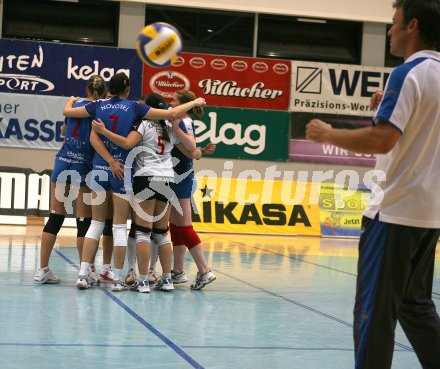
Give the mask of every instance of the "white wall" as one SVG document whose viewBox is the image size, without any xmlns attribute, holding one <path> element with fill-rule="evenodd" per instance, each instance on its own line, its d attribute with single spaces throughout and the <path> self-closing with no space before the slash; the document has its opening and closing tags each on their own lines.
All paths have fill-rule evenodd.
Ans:
<svg viewBox="0 0 440 369">
<path fill-rule="evenodd" d="M 307 1 L 301 0 L 213 0 L 129 0 L 127 1 L 141 3 L 167 5 L 223 10 L 229 10 L 262 13 L 271 13 L 275 14 L 325 18 L 387 23 L 391 22 L 393 11 L 392 6 L 393 0 L 309 0 Z"/>
<path fill-rule="evenodd" d="M 135 48 L 135 41 L 137 37 L 139 32 L 145 25 L 145 4 L 139 3 L 135 3 L 121 2 L 120 6 L 119 27 L 118 47 L 123 48 Z"/>
</svg>

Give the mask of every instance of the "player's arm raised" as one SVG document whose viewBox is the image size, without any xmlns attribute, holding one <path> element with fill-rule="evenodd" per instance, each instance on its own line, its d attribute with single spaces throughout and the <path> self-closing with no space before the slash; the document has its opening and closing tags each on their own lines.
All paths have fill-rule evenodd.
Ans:
<svg viewBox="0 0 440 369">
<path fill-rule="evenodd" d="M 196 99 L 167 110 L 151 108 L 146 115 L 145 118 L 153 120 L 167 120 L 171 121 L 179 118 L 187 112 L 196 107 L 202 107 L 206 105 L 205 98 L 196 98 Z"/>
<path fill-rule="evenodd" d="M 84 106 L 74 108 L 73 105 L 78 99 L 78 97 L 76 97 L 72 96 L 67 102 L 63 110 L 63 115 L 67 117 L 80 118 L 85 118 L 90 117 L 90 115 L 87 111 Z"/>
</svg>

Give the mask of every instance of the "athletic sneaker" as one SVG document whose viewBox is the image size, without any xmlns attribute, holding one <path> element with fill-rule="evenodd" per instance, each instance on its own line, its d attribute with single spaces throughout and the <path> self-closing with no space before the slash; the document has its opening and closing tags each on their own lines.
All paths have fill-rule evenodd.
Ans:
<svg viewBox="0 0 440 369">
<path fill-rule="evenodd" d="M 76 282 L 76 287 L 79 289 L 86 289 L 92 286 L 89 284 L 89 280 L 88 276 L 84 275 L 78 275 L 78 278 Z"/>
<path fill-rule="evenodd" d="M 172 280 L 174 284 L 178 284 L 185 283 L 188 281 L 188 278 L 185 272 L 185 271 L 180 272 L 176 272 L 172 270 L 171 273 Z"/>
<path fill-rule="evenodd" d="M 43 284 L 57 284 L 61 282 L 60 278 L 54 275 L 52 272 L 49 268 L 50 267 L 47 267 L 43 268 L 38 268 L 34 277 L 34 281 Z"/>
<path fill-rule="evenodd" d="M 147 280 L 141 280 L 143 281 L 138 281 L 137 291 L 141 293 L 148 293 L 150 292 L 149 281 Z"/>
<path fill-rule="evenodd" d="M 109 268 L 102 269 L 100 275 L 100 279 L 101 281 L 105 281 L 112 282 L 114 278 L 114 274 L 111 268 L 112 267 L 107 267 Z"/>
<path fill-rule="evenodd" d="M 196 276 L 195 281 L 191 285 L 191 289 L 195 290 L 199 290 L 201 289 L 208 284 L 212 282 L 216 279 L 216 277 L 212 271 L 208 270 L 207 272 L 203 273 L 198 272 Z"/>
<path fill-rule="evenodd" d="M 120 292 L 126 290 L 127 288 L 123 281 L 115 279 L 114 278 L 113 283 L 111 287 L 111 290 L 115 292 Z"/>
<path fill-rule="evenodd" d="M 158 290 L 168 292 L 174 290 L 173 282 L 172 279 L 168 278 L 163 279 L 163 278 L 157 281 L 154 287 L 155 290 Z"/>
<path fill-rule="evenodd" d="M 150 284 L 154 284 L 158 281 L 159 277 L 158 276 L 154 270 L 150 270 L 148 273 L 148 281 Z"/>
<path fill-rule="evenodd" d="M 98 285 L 100 282 L 100 280 L 96 274 L 96 273 L 95 269 L 91 269 L 89 272 L 89 283 L 91 286 L 96 285 Z"/>
<path fill-rule="evenodd" d="M 137 277 L 135 270 L 131 268 L 128 272 L 126 277 L 125 278 L 125 284 L 127 285 L 131 285 L 135 283 L 138 280 Z"/>
</svg>

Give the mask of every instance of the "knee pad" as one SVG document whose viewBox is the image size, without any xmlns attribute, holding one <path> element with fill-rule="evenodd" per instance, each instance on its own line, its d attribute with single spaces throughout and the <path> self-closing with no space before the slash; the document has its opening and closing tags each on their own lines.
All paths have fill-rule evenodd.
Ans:
<svg viewBox="0 0 440 369">
<path fill-rule="evenodd" d="M 76 218 L 77 230 L 77 237 L 85 237 L 85 235 L 86 235 L 91 223 L 91 218 Z"/>
<path fill-rule="evenodd" d="M 136 238 L 136 223 L 133 221 L 132 220 L 131 227 L 129 232 L 129 236 L 127 237 L 134 238 L 132 239 Z"/>
<path fill-rule="evenodd" d="M 64 215 L 57 214 L 53 213 L 50 213 L 49 218 L 43 230 L 43 232 L 49 233 L 54 235 L 58 234 L 63 224 L 65 217 Z"/>
<path fill-rule="evenodd" d="M 153 239 L 156 246 L 158 247 L 162 246 L 171 242 L 168 236 L 168 229 L 163 229 L 153 228 L 152 235 L 152 239 Z"/>
<path fill-rule="evenodd" d="M 90 225 L 85 236 L 86 238 L 95 239 L 93 240 L 99 241 L 100 238 L 102 234 L 104 227 L 104 222 L 100 222 L 98 221 L 92 220 Z"/>
<path fill-rule="evenodd" d="M 113 224 L 112 230 L 113 232 L 113 241 L 114 247 L 127 247 L 127 225 L 125 224 Z"/>
<path fill-rule="evenodd" d="M 182 236 L 184 240 L 184 244 L 187 246 L 188 250 L 190 250 L 201 243 L 201 241 L 199 237 L 192 226 L 184 226 L 182 227 L 178 227 L 179 232 Z"/>
<path fill-rule="evenodd" d="M 177 226 L 171 223 L 170 224 L 170 230 L 171 238 L 173 245 L 173 247 L 179 246 L 183 246 L 185 245 L 185 241 L 182 234 L 179 230 Z"/>
<path fill-rule="evenodd" d="M 151 233 L 151 228 L 144 227 L 142 226 L 136 225 L 136 244 L 141 243 L 146 243 L 150 244 L 151 243 L 150 239 Z"/>
<path fill-rule="evenodd" d="M 107 219 L 105 222 L 104 230 L 103 231 L 103 235 L 106 236 L 113 237 L 112 227 L 113 223 L 113 219 Z"/>
</svg>

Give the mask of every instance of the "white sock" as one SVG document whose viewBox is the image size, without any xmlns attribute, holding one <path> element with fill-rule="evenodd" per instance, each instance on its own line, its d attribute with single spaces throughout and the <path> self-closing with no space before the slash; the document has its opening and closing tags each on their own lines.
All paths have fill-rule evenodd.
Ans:
<svg viewBox="0 0 440 369">
<path fill-rule="evenodd" d="M 163 273 L 162 275 L 162 279 L 166 279 L 167 278 L 171 279 L 171 273 Z"/>
<path fill-rule="evenodd" d="M 113 273 L 114 271 L 114 280 L 121 280 L 120 278 L 122 274 L 123 270 L 121 269 L 114 268 Z"/>
<path fill-rule="evenodd" d="M 102 272 L 104 272 L 110 269 L 111 269 L 111 264 L 104 264 L 102 267 Z"/>
<path fill-rule="evenodd" d="M 127 239 L 127 250 L 128 266 L 129 270 L 131 269 L 135 269 L 136 265 L 136 242 L 135 238 L 129 237 Z"/>
<path fill-rule="evenodd" d="M 81 275 L 85 275 L 86 277 L 89 273 L 89 269 L 91 265 L 90 263 L 85 262 L 81 262 L 80 272 L 78 273 Z"/>
<path fill-rule="evenodd" d="M 146 275 L 139 275 L 139 279 L 140 281 L 147 280 L 148 280 L 148 276 Z"/>
</svg>

